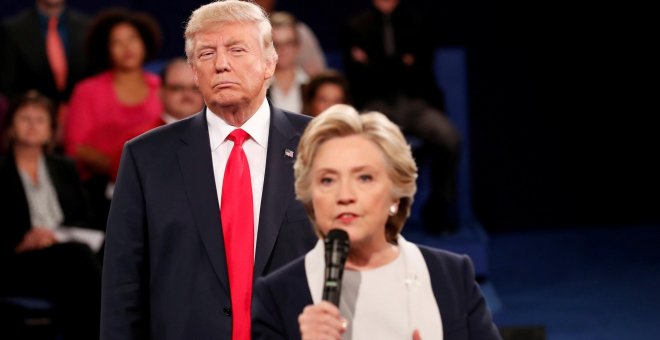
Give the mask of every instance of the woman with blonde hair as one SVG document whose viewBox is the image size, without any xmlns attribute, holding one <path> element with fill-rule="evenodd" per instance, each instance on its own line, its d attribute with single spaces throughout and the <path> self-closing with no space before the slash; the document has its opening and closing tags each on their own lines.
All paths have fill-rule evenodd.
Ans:
<svg viewBox="0 0 660 340">
<path fill-rule="evenodd" d="M 319 241 L 313 250 L 285 267 L 257 281 L 253 299 L 253 339 L 260 339 L 486 339 L 500 339 L 499 335 L 474 276 L 473 264 L 468 257 L 412 244 L 401 237 L 400 232 L 409 215 L 416 188 L 417 169 L 410 150 L 399 128 L 380 113 L 358 114 L 351 106 L 339 104 L 331 107 L 312 120 L 301 138 L 294 167 L 296 195 L 305 207 L 320 238 L 325 238 L 333 228 L 347 232 L 350 243 L 343 279 L 339 307 L 321 300 L 325 265 L 323 240 Z"/>
</svg>

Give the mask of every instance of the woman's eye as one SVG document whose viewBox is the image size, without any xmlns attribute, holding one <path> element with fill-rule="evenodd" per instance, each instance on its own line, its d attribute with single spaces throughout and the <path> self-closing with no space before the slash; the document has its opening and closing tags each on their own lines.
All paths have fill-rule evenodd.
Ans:
<svg viewBox="0 0 660 340">
<path fill-rule="evenodd" d="M 328 185 L 332 183 L 333 181 L 333 179 L 328 177 L 324 177 L 320 179 L 320 183 L 323 185 Z"/>
<path fill-rule="evenodd" d="M 367 182 L 372 180 L 373 178 L 374 177 L 368 174 L 363 174 L 359 176 L 359 180 L 362 182 Z"/>
</svg>

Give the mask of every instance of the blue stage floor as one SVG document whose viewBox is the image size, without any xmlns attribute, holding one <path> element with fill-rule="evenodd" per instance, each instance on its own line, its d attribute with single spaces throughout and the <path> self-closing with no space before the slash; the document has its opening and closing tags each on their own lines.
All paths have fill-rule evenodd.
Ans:
<svg viewBox="0 0 660 340">
<path fill-rule="evenodd" d="M 589 340 L 660 339 L 660 226 L 632 226 L 628 227 L 572 229 L 490 235 L 490 271 L 487 296 L 498 298 L 494 314 L 498 327 L 544 325 L 548 340 Z"/>
</svg>

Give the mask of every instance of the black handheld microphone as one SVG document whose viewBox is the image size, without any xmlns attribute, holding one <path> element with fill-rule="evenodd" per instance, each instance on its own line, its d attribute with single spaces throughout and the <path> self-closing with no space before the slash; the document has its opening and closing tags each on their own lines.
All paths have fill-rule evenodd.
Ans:
<svg viewBox="0 0 660 340">
<path fill-rule="evenodd" d="M 331 229 L 324 242 L 325 248 L 325 278 L 324 282 L 323 295 L 322 299 L 330 302 L 338 307 L 340 298 L 342 277 L 345 263 L 349 249 L 349 239 L 346 231 L 339 229 Z"/>
</svg>

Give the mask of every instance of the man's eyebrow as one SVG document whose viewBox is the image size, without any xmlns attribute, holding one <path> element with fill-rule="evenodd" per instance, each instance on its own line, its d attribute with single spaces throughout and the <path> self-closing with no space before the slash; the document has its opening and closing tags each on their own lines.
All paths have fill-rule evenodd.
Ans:
<svg viewBox="0 0 660 340">
<path fill-rule="evenodd" d="M 229 38 L 224 42 L 224 46 L 232 46 L 240 44 L 246 44 L 244 40 L 240 39 L 233 38 Z"/>
<path fill-rule="evenodd" d="M 197 49 L 195 50 L 200 50 L 208 48 L 214 48 L 215 46 L 215 44 L 210 42 L 203 42 L 195 48 Z"/>
</svg>

